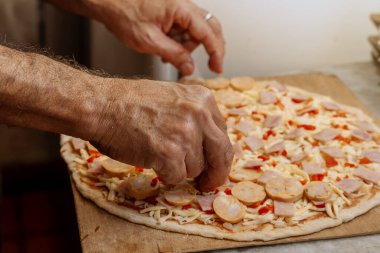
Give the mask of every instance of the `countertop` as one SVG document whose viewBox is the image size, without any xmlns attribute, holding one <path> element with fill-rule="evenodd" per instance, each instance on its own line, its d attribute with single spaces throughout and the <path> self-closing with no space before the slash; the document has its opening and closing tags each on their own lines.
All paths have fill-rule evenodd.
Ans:
<svg viewBox="0 0 380 253">
<path fill-rule="evenodd" d="M 372 112 L 380 119 L 380 69 L 371 62 L 360 62 L 330 67 L 326 67 L 314 69 L 307 69 L 296 72 L 299 73 L 316 71 L 334 74 L 340 78 L 368 108 Z M 350 253 L 358 252 L 363 253 L 380 251 L 380 234 L 363 236 L 347 238 L 307 242 L 287 244 L 268 246 L 252 247 L 236 249 L 214 251 L 210 251 L 210 253 L 236 253 L 240 252 L 271 253 L 289 252 L 293 253 L 308 252 L 306 253 L 319 252 Z M 282 73 L 286 74 L 290 73 Z"/>
</svg>

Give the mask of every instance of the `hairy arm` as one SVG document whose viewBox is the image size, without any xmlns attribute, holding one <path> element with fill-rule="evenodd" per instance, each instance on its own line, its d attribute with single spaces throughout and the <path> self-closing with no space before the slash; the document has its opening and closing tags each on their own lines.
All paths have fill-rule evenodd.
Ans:
<svg viewBox="0 0 380 253">
<path fill-rule="evenodd" d="M 100 103 L 95 100 L 101 100 L 102 98 L 94 94 L 99 87 L 95 84 L 98 78 L 86 73 L 78 70 L 39 54 L 31 53 L 26 53 L 11 49 L 0 45 L 0 123 L 28 127 L 51 132 L 64 133 L 88 139 L 90 138 L 91 129 L 87 127 L 87 131 L 84 131 L 84 126 L 91 126 L 95 109 L 95 105 Z"/>
<path fill-rule="evenodd" d="M 105 154 L 122 162 L 146 168 L 153 168 L 166 183 L 177 184 L 188 178 L 199 177 L 201 190 L 208 191 L 222 184 L 227 177 L 233 156 L 232 148 L 227 135 L 224 120 L 218 109 L 212 94 L 208 89 L 200 86 L 186 86 L 177 84 L 147 80 L 129 80 L 94 76 L 38 54 L 20 52 L 0 45 L 0 123 L 71 135 L 90 141 Z"/>
</svg>

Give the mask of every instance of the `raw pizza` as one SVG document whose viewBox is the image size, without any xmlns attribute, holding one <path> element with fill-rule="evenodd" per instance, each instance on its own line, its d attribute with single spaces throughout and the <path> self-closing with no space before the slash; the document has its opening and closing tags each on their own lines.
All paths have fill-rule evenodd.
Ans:
<svg viewBox="0 0 380 253">
<path fill-rule="evenodd" d="M 100 153 L 89 143 L 79 139 L 62 135 L 62 154 L 69 166 L 75 185 L 82 194 L 109 212 L 133 222 L 164 230 L 239 241 L 268 240 L 306 234 L 342 224 L 366 212 L 380 203 L 380 130 L 367 115 L 358 109 L 338 104 L 327 97 L 286 86 L 276 81 L 264 81 L 258 82 L 248 77 L 240 77 L 229 80 L 221 78 L 191 81 L 186 83 L 200 83 L 212 90 L 227 124 L 229 137 L 234 146 L 235 154 L 228 182 L 214 191 L 206 193 L 197 191 L 194 181 L 189 180 L 184 184 L 175 186 L 165 185 L 152 169 L 136 167 L 118 162 Z"/>
</svg>

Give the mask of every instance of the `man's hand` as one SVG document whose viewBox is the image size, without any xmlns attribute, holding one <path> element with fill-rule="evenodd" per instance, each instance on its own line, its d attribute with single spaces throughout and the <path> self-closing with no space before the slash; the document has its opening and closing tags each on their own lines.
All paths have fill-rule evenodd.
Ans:
<svg viewBox="0 0 380 253">
<path fill-rule="evenodd" d="M 105 24 L 109 30 L 113 32 L 121 41 L 131 48 L 139 52 L 158 55 L 166 62 L 170 62 L 185 75 L 191 74 L 194 69 L 194 63 L 190 53 L 199 45 L 203 44 L 209 56 L 209 68 L 215 72 L 221 73 L 225 51 L 224 50 L 224 41 L 220 24 L 218 20 L 214 17 L 207 21 L 205 19 L 207 12 L 196 5 L 189 0 L 86 0 L 82 1 L 70 0 L 47 0 L 57 5 L 82 15 L 94 18 Z"/>
<path fill-rule="evenodd" d="M 137 81 L 118 79 L 104 79 L 100 87 L 99 94 L 104 94 L 106 105 L 98 104 L 103 108 L 95 117 L 92 126 L 96 126 L 92 140 L 93 144 L 106 154 L 115 159 L 131 164 L 147 168 L 153 168 L 166 183 L 177 184 L 187 178 L 199 177 L 201 190 L 210 191 L 224 183 L 228 175 L 233 155 L 232 148 L 226 132 L 226 126 L 211 92 L 202 86 L 186 86 L 178 84 L 141 80 Z"/>
</svg>

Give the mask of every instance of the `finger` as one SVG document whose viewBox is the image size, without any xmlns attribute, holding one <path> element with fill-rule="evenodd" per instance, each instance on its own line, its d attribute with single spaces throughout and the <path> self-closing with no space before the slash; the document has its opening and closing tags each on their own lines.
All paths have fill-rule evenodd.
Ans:
<svg viewBox="0 0 380 253">
<path fill-rule="evenodd" d="M 187 173 L 187 178 L 194 178 L 199 176 L 202 172 L 205 166 L 205 161 L 204 157 L 203 150 L 202 142 L 199 142 L 199 144 L 195 145 L 187 154 L 185 158 L 186 169 Z"/>
<path fill-rule="evenodd" d="M 159 169 L 155 170 L 158 175 L 162 181 L 166 184 L 171 184 L 176 185 L 181 183 L 186 180 L 187 174 L 185 162 L 183 160 L 178 162 L 174 161 L 170 161 L 163 165 L 163 167 Z"/>
<path fill-rule="evenodd" d="M 182 74 L 186 75 L 190 75 L 194 70 L 194 64 L 189 51 L 183 46 L 179 43 L 173 40 L 164 34 L 161 30 L 156 27 L 150 27 L 150 34 L 149 38 L 146 38 L 144 42 L 145 51 L 159 56 L 174 65 Z"/>
<path fill-rule="evenodd" d="M 206 130 L 204 138 L 204 150 L 207 161 L 208 166 L 207 170 L 203 171 L 200 177 L 199 182 L 200 190 L 206 192 L 211 191 L 225 182 L 228 176 L 233 156 L 233 152 L 231 144 L 226 133 L 222 132 L 215 124 L 213 126 Z"/>
<path fill-rule="evenodd" d="M 182 12 L 178 12 L 177 17 L 175 17 L 175 20 L 180 26 L 188 31 L 191 37 L 203 44 L 206 50 L 210 57 L 209 62 L 210 69 L 218 73 L 222 72 L 223 59 L 224 55 L 224 40 L 221 33 L 216 35 L 213 30 L 208 23 L 203 17 L 202 15 L 193 15 L 194 12 L 199 13 L 200 11 L 194 7 L 194 10 L 183 10 Z M 182 16 L 185 15 L 186 17 Z"/>
</svg>

